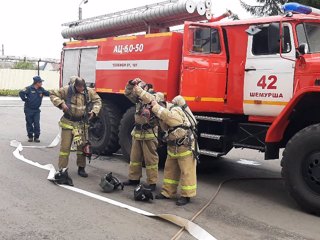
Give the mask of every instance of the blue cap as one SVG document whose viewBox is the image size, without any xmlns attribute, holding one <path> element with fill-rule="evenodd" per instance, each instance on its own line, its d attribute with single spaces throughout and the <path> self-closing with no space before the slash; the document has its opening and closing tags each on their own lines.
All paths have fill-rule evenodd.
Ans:
<svg viewBox="0 0 320 240">
<path fill-rule="evenodd" d="M 33 77 L 33 79 L 34 83 L 43 82 L 44 81 L 43 78 L 42 80 L 40 76 L 37 76 Z"/>
</svg>

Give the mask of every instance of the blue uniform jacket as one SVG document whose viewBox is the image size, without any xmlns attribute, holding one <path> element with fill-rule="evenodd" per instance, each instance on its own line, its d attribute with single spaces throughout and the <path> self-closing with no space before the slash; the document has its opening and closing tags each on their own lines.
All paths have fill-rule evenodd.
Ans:
<svg viewBox="0 0 320 240">
<path fill-rule="evenodd" d="M 35 85 L 31 85 L 27 87 L 19 92 L 19 95 L 23 102 L 24 100 L 25 104 L 24 106 L 25 110 L 29 110 L 27 109 L 33 110 L 39 110 L 39 109 L 41 105 L 43 96 L 49 96 L 49 91 L 46 90 L 42 87 L 41 87 L 37 89 L 33 86 Z"/>
</svg>

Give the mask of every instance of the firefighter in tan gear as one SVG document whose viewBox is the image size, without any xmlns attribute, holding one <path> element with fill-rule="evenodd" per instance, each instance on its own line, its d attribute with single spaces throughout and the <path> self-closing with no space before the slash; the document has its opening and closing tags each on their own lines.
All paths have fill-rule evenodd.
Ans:
<svg viewBox="0 0 320 240">
<path fill-rule="evenodd" d="M 134 89 L 135 93 L 146 103 L 151 102 L 152 107 L 152 111 L 160 120 L 160 127 L 168 134 L 165 138 L 168 146 L 166 163 L 165 163 L 163 184 L 161 192 L 155 197 L 158 199 L 163 199 L 172 198 L 177 192 L 179 183 L 181 187 L 180 198 L 177 199 L 176 203 L 179 207 L 190 202 L 190 198 L 196 196 L 196 190 L 197 186 L 196 181 L 196 161 L 194 153 L 195 141 L 193 131 L 191 131 L 191 121 L 179 105 L 177 101 L 185 101 L 181 96 L 177 96 L 172 102 L 176 101 L 177 105 L 166 102 L 163 107 L 156 101 L 153 100 L 151 95 L 140 87 L 136 86 Z"/>
<path fill-rule="evenodd" d="M 159 159 L 157 151 L 158 143 L 157 137 L 158 131 L 157 121 L 154 116 L 152 117 L 147 105 L 142 103 L 138 97 L 133 91 L 134 86 L 138 84 L 139 85 L 148 92 L 153 93 L 151 96 L 152 99 L 164 100 L 163 94 L 153 92 L 152 86 L 143 82 L 137 78 L 128 82 L 125 89 L 125 95 L 130 101 L 134 103 L 136 107 L 135 118 L 135 126 L 132 132 L 132 146 L 130 156 L 130 160 L 128 180 L 124 182 L 124 185 L 136 185 L 140 183 L 140 179 L 142 176 L 142 162 L 144 161 L 146 166 L 147 186 L 149 188 L 154 192 L 158 178 L 158 165 Z"/>
<path fill-rule="evenodd" d="M 61 132 L 61 142 L 58 165 L 59 170 L 67 167 L 72 141 L 77 147 L 77 158 L 78 174 L 82 177 L 88 177 L 88 175 L 85 171 L 86 161 L 86 157 L 83 153 L 83 147 L 88 137 L 88 126 L 85 120 L 97 116 L 101 108 L 101 100 L 97 93 L 92 89 L 86 87 L 85 79 L 75 76 L 71 76 L 69 85 L 63 87 L 58 90 L 51 91 L 50 98 L 53 104 L 64 112 L 64 114 L 60 120 L 59 124 L 62 129 Z M 91 105 L 91 109 L 87 109 Z"/>
</svg>

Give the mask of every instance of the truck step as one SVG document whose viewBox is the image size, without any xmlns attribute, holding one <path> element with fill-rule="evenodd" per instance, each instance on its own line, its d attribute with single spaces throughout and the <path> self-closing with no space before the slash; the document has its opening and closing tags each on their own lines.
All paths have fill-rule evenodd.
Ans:
<svg viewBox="0 0 320 240">
<path fill-rule="evenodd" d="M 203 155 L 214 157 L 217 157 L 225 155 L 225 153 L 223 152 L 217 152 L 206 150 L 202 149 L 204 150 L 199 150 L 199 152 L 202 156 Z"/>
<path fill-rule="evenodd" d="M 201 116 L 197 115 L 194 117 L 198 120 L 206 121 L 217 122 L 222 122 L 220 123 L 231 120 L 228 118 L 221 118 L 215 117 L 205 116 Z"/>
<path fill-rule="evenodd" d="M 245 144 L 237 143 L 233 143 L 233 147 L 238 148 L 242 148 L 251 149 L 258 150 L 262 152 L 265 152 L 265 147 L 263 146 L 257 146 Z"/>
<path fill-rule="evenodd" d="M 201 133 L 200 136 L 200 137 L 209 139 L 218 140 L 218 141 L 222 139 L 223 139 L 224 136 L 220 135 L 212 134 L 205 133 Z"/>
<path fill-rule="evenodd" d="M 269 128 L 270 126 L 270 124 L 263 124 L 249 123 L 239 123 L 240 126 L 244 126 L 251 127 L 249 126 L 256 127 L 265 128 Z"/>
</svg>

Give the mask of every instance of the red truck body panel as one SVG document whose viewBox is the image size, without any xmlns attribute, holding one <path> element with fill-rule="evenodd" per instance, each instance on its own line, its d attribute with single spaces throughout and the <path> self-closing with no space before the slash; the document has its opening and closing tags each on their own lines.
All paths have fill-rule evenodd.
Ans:
<svg viewBox="0 0 320 240">
<path fill-rule="evenodd" d="M 185 43 L 183 50 L 183 76 L 180 84 L 181 88 L 180 94 L 188 101 L 188 104 L 193 111 L 202 112 L 216 112 L 239 114 L 243 114 L 243 109 L 242 105 L 243 99 L 243 83 L 247 44 L 247 34 L 245 31 L 247 27 L 246 25 L 238 27 L 230 26 L 224 27 L 227 31 L 229 53 L 233 53 L 228 64 L 225 42 L 221 47 L 221 53 L 217 54 L 191 54 Z M 185 33 L 187 29 L 191 25 L 201 26 L 201 24 L 185 23 Z M 188 42 L 188 35 L 184 35 L 184 43 Z M 222 29 L 218 27 L 220 32 L 220 36 L 223 36 Z"/>
<path fill-rule="evenodd" d="M 139 78 L 148 83 L 152 83 L 156 91 L 165 92 L 169 100 L 178 94 L 180 73 L 182 41 L 182 33 L 168 33 L 160 33 L 134 36 L 109 38 L 93 40 L 79 41 L 72 44 L 72 47 L 98 46 L 95 87 L 97 92 L 118 93 L 123 93 L 125 86 L 129 79 Z"/>
</svg>

